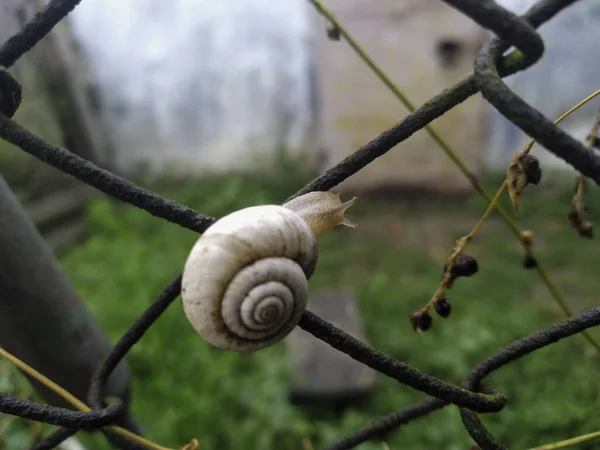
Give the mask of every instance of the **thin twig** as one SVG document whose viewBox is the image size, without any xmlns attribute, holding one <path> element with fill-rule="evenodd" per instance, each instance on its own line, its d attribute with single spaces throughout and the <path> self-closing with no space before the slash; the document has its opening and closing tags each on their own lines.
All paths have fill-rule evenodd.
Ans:
<svg viewBox="0 0 600 450">
<path fill-rule="evenodd" d="M 528 450 L 551 450 L 563 448 L 600 438 L 600 431 L 595 432 L 579 436 L 565 440 L 536 447 Z"/>
</svg>

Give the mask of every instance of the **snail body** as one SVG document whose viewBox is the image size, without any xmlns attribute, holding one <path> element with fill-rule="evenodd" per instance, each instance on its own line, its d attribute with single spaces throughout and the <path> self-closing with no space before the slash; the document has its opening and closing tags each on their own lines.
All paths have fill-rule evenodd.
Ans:
<svg viewBox="0 0 600 450">
<path fill-rule="evenodd" d="M 356 198 L 344 203 L 339 200 L 339 195 L 328 192 L 312 192 L 282 205 L 264 205 L 247 207 L 225 216 L 209 227 L 195 243 L 184 265 L 181 296 L 185 314 L 196 332 L 213 346 L 230 351 L 243 352 L 259 350 L 280 341 L 296 326 L 306 308 L 308 297 L 308 280 L 314 272 L 318 258 L 317 236 L 338 225 L 357 227 L 344 217 L 344 211 L 355 202 Z"/>
</svg>

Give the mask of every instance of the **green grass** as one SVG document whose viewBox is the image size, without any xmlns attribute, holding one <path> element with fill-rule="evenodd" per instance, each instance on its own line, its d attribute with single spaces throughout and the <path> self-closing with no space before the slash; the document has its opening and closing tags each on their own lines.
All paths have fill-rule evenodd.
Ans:
<svg viewBox="0 0 600 450">
<path fill-rule="evenodd" d="M 467 251 L 478 259 L 481 272 L 469 279 L 459 280 L 448 294 L 454 310 L 448 320 L 435 317 L 433 327 L 426 333 L 413 333 L 407 316 L 430 299 L 438 283 L 444 261 L 456 239 L 469 231 L 486 206 L 476 196 L 463 203 L 436 201 L 419 202 L 359 201 L 347 215 L 359 224 L 359 230 L 337 229 L 320 239 L 320 258 L 310 288 L 349 288 L 355 291 L 370 344 L 387 354 L 449 382 L 457 383 L 476 362 L 508 343 L 558 321 L 563 317 L 535 272 L 521 268 L 522 251 L 513 235 L 494 213 Z M 302 449 L 301 440 L 308 437 L 317 450 L 383 416 L 424 397 L 421 393 L 380 375 L 376 392 L 366 401 L 342 412 L 301 408 L 288 402 L 288 388 L 291 364 L 282 344 L 248 355 L 215 350 L 194 333 L 177 300 L 126 357 L 133 374 L 133 412 L 152 441 L 175 448 L 197 437 L 201 449 Z M 196 234 L 153 217 L 140 210 L 101 198 L 89 206 L 90 239 L 65 254 L 60 260 L 75 288 L 114 343 L 181 269 Z M 510 401 L 500 413 L 482 416 L 490 431 L 510 449 L 523 449 L 600 429 L 596 415 L 600 402 L 597 380 L 600 358 L 582 336 L 575 336 L 539 351 L 494 373 L 485 381 L 505 393 Z M 566 220 L 574 180 L 568 179 L 569 185 L 547 181 L 527 190 L 518 221 L 524 229 L 534 230 L 537 248 L 559 288 L 578 312 L 597 305 L 599 254 L 596 241 L 579 238 Z M 213 179 L 177 187 L 160 184 L 153 186 L 161 193 L 206 214 L 220 216 L 242 207 L 264 203 L 280 203 L 307 180 L 261 180 L 234 177 Z M 428 449 L 465 450 L 472 442 L 462 425 L 457 408 L 448 407 L 392 432 L 386 439 L 391 449 Z M 102 437 L 81 436 L 90 449 L 109 449 Z M 361 445 L 359 450 L 382 449 L 381 443 L 373 442 Z M 500 181 L 496 177 L 487 184 L 495 190 Z M 593 201 L 598 202 L 598 191 L 593 189 Z"/>
</svg>

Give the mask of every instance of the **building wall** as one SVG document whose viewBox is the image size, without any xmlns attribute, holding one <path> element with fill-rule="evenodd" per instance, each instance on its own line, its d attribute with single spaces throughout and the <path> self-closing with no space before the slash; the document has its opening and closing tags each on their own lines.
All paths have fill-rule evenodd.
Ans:
<svg viewBox="0 0 600 450">
<path fill-rule="evenodd" d="M 326 4 L 365 50 L 417 107 L 472 72 L 473 61 L 484 40 L 485 32 L 469 19 L 439 0 L 404 0 L 384 1 L 356 0 L 349 2 L 342 0 L 329 0 Z M 405 117 L 409 112 L 374 73 L 364 64 L 347 43 L 328 40 L 324 32 L 325 22 L 321 19 L 318 34 L 320 89 L 322 97 L 322 171 L 327 169 Z M 357 192 L 384 189 L 410 189 L 455 194 L 472 190 L 464 177 L 426 132 L 421 130 L 342 184 L 339 189 Z M 476 96 L 463 103 L 432 123 L 433 128 L 456 149 L 458 153 L 476 173 L 480 171 L 484 148 L 484 120 L 482 99 Z"/>
</svg>

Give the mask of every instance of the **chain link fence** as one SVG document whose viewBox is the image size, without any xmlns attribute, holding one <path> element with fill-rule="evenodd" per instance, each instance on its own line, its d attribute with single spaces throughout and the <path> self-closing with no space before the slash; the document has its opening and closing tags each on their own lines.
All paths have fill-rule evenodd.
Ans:
<svg viewBox="0 0 600 450">
<path fill-rule="evenodd" d="M 287 201 L 308 192 L 329 190 L 455 106 L 478 92 L 506 117 L 553 154 L 564 160 L 582 174 L 600 185 L 600 158 L 581 143 L 563 131 L 508 89 L 501 78 L 530 67 L 543 55 L 545 45 L 535 29 L 572 4 L 576 0 L 541 0 L 519 18 L 490 0 L 444 0 L 496 35 L 481 50 L 474 64 L 474 73 L 430 100 L 392 127 L 374 138 L 351 155 L 289 197 Z M 383 354 L 308 311 L 301 318 L 299 326 L 315 337 L 384 375 L 429 395 L 427 399 L 387 416 L 334 444 L 329 449 L 349 449 L 447 405 L 457 405 L 465 428 L 481 449 L 505 449 L 487 430 L 478 417 L 479 413 L 494 413 L 502 410 L 507 400 L 504 394 L 483 384 L 484 378 L 497 369 L 541 348 L 600 324 L 600 307 L 514 342 L 481 361 L 465 377 L 460 386 L 450 384 Z M 114 198 L 142 209 L 155 216 L 199 233 L 203 232 L 216 220 L 140 187 L 64 149 L 49 144 L 11 119 L 19 107 L 22 87 L 6 70 L 39 41 L 78 4 L 80 0 L 53 0 L 0 49 L 0 136 L 34 157 Z M 81 412 L 39 404 L 0 392 L 0 412 L 61 427 L 34 446 L 36 450 L 51 449 L 80 430 L 99 430 L 116 448 L 145 449 L 143 445 L 105 428 L 117 421 L 125 411 L 122 401 L 109 399 L 107 407 L 103 394 L 106 381 L 120 361 L 160 316 L 181 294 L 181 274 L 167 286 L 162 293 L 121 338 L 93 376 L 87 400 L 93 411 Z M 514 50 L 505 56 L 506 51 L 513 46 Z"/>
</svg>

